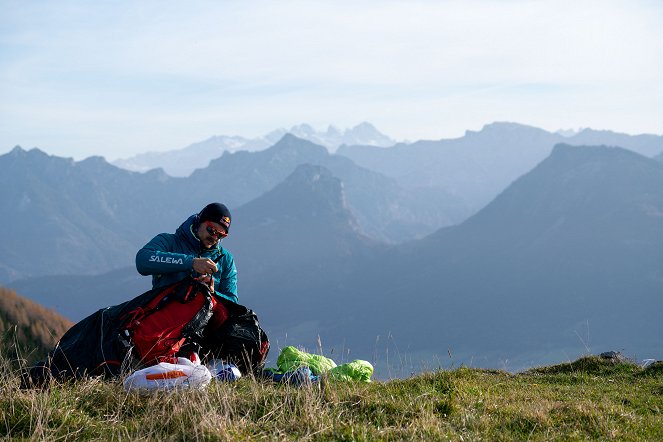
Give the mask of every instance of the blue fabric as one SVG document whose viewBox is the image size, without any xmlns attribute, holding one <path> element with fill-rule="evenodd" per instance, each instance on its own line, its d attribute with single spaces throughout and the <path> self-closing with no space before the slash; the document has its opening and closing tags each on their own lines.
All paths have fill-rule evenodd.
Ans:
<svg viewBox="0 0 663 442">
<path fill-rule="evenodd" d="M 314 375 L 309 367 L 299 367 L 297 369 L 283 373 L 278 372 L 273 369 L 266 369 L 262 371 L 263 376 L 276 382 L 287 383 L 300 386 L 319 382 L 319 375 Z"/>
<path fill-rule="evenodd" d="M 215 294 L 236 303 L 238 302 L 237 289 L 237 272 L 232 254 L 220 246 L 220 241 L 213 247 L 209 249 L 202 248 L 199 240 L 194 233 L 198 225 L 198 214 L 190 216 L 177 230 L 175 234 L 163 233 L 156 236 L 142 248 L 138 252 L 136 256 L 136 268 L 141 275 L 152 275 L 152 282 L 153 288 L 163 287 L 184 279 L 190 275 L 194 277 L 201 276 L 192 270 L 193 259 L 199 257 L 209 258 L 217 263 L 218 271 L 212 275 L 215 281 Z"/>
</svg>

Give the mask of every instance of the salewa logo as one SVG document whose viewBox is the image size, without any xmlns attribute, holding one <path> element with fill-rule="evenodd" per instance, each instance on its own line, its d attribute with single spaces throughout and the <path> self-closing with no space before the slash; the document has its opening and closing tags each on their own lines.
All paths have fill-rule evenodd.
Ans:
<svg viewBox="0 0 663 442">
<path fill-rule="evenodd" d="M 149 258 L 150 263 L 151 262 L 171 263 L 174 264 L 183 264 L 183 262 L 182 258 L 163 257 L 159 257 L 159 256 L 154 255 Z"/>
</svg>

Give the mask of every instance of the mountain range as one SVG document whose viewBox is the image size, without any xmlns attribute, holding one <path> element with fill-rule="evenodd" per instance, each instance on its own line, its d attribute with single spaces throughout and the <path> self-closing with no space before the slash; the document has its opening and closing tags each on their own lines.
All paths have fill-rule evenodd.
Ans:
<svg viewBox="0 0 663 442">
<path fill-rule="evenodd" d="M 4 215 L 0 222 L 0 283 L 30 276 L 69 274 L 96 274 L 131 265 L 136 250 L 157 233 L 171 230 L 187 216 L 212 201 L 222 201 L 233 209 L 258 197 L 280 183 L 300 165 L 308 163 L 325 166 L 343 181 L 345 196 L 360 228 L 370 237 L 385 242 L 399 242 L 424 236 L 441 226 L 454 224 L 466 217 L 468 212 L 464 205 L 441 189 L 429 189 L 425 192 L 402 188 L 395 180 L 358 166 L 345 157 L 331 154 L 323 147 L 287 134 L 273 146 L 262 151 L 227 153 L 185 178 L 171 177 L 158 168 L 145 173 L 131 172 L 109 164 L 99 156 L 77 162 L 71 159 L 51 156 L 37 149 L 26 151 L 19 147 L 0 157 L 0 208 Z"/>
<path fill-rule="evenodd" d="M 262 137 L 251 139 L 239 136 L 214 136 L 206 140 L 192 144 L 184 148 L 170 151 L 141 153 L 132 157 L 113 161 L 114 165 L 132 171 L 143 172 L 160 167 L 171 176 L 180 177 L 187 177 L 196 169 L 207 167 L 210 161 L 219 157 L 225 152 L 234 152 L 242 150 L 255 151 L 264 149 L 274 144 L 288 133 L 322 146 L 333 152 L 340 146 L 345 144 L 350 145 L 358 144 L 384 147 L 394 145 L 395 141 L 383 134 L 367 121 L 352 128 L 342 130 L 330 125 L 326 131 L 318 131 L 308 124 L 297 125 L 289 129 L 277 129 Z"/>
<path fill-rule="evenodd" d="M 239 269 L 239 301 L 257 311 L 276 348 L 289 344 L 315 349 L 322 343 L 326 352 L 370 359 L 381 369 L 396 363 L 405 375 L 424 359 L 430 364 L 466 364 L 513 369 L 555 362 L 589 351 L 618 350 L 636 357 L 660 357 L 662 324 L 655 318 L 663 305 L 663 163 L 634 151 L 616 147 L 558 144 L 528 170 L 497 191 L 497 195 L 473 215 L 435 227 L 428 225 L 429 233 L 413 234 L 413 220 L 426 217 L 424 209 L 441 212 L 451 209 L 423 193 L 437 190 L 442 201 L 455 201 L 436 183 L 414 183 L 388 174 L 399 170 L 379 155 L 412 147 L 411 154 L 433 161 L 436 141 L 424 150 L 425 142 L 370 150 L 359 147 L 382 173 L 359 166 L 351 159 L 289 134 L 270 147 L 259 152 L 227 152 L 187 178 L 173 178 L 159 170 L 139 174 L 118 168 L 97 157 L 78 162 L 18 148 L 0 158 L 0 199 L 3 216 L 0 261 L 8 284 L 22 294 L 77 321 L 102 306 L 123 302 L 149 288 L 149 278 L 140 277 L 133 267 L 133 253 L 157 232 L 172 231 L 190 214 L 211 200 L 231 201 L 233 232 L 223 243 L 234 255 Z M 519 168 L 518 153 L 529 152 L 529 162 L 548 148 L 529 149 L 538 137 L 550 141 L 548 132 L 516 125 L 497 124 L 465 137 L 493 140 L 493 168 Z M 454 148 L 456 153 L 479 163 L 481 149 L 464 140 L 466 149 Z M 403 167 L 416 172 L 419 162 L 403 158 Z M 656 151 L 656 138 L 647 140 L 649 152 Z M 384 210 L 392 202 L 397 202 L 397 210 Z"/>
<path fill-rule="evenodd" d="M 346 201 L 344 184 L 327 168 L 317 165 L 302 165 L 271 190 L 237 209 L 232 234 L 223 243 L 235 255 L 240 271 L 240 301 L 256 310 L 276 347 L 293 344 L 315 349 L 320 341 L 328 351 L 372 359 L 384 370 L 390 360 L 406 372 L 424 360 L 431 364 L 458 363 L 513 369 L 567 359 L 583 353 L 616 349 L 641 358 L 663 354 L 660 338 L 663 327 L 657 316 L 663 306 L 663 164 L 622 148 L 557 145 L 546 159 L 517 180 L 478 213 L 458 225 L 442 228 L 429 236 L 397 245 L 386 245 L 364 235 Z M 98 297 L 97 307 L 127 299 L 138 293 L 137 283 L 149 285 L 147 278 L 139 278 L 132 267 L 110 274 L 81 278 L 69 277 L 69 291 L 56 296 L 59 279 L 44 280 L 30 288 L 27 280 L 15 287 L 30 296 L 39 289 L 43 298 L 68 300 L 72 309 L 84 298 Z"/>
<path fill-rule="evenodd" d="M 405 188 L 421 188 L 440 187 L 458 198 L 474 212 L 484 206 L 516 179 L 533 168 L 550 154 L 554 145 L 561 143 L 573 145 L 602 145 L 623 147 L 649 157 L 663 152 L 663 136 L 649 135 L 629 135 L 606 131 L 597 131 L 586 129 L 567 137 L 537 128 L 514 123 L 497 122 L 485 126 L 479 131 L 467 131 L 462 138 L 433 141 L 420 141 L 410 144 L 401 143 L 385 149 L 368 146 L 342 146 L 337 152 L 351 159 L 358 165 L 394 178 Z"/>
<path fill-rule="evenodd" d="M 112 164 L 128 170 L 143 172 L 160 167 L 168 174 L 175 177 L 187 177 L 197 169 L 203 169 L 226 152 L 261 151 L 275 144 L 287 133 L 325 147 L 331 152 L 336 152 L 353 160 L 356 164 L 397 180 L 400 186 L 422 192 L 439 193 L 440 188 L 463 206 L 469 215 L 485 205 L 516 178 L 530 170 L 547 156 L 555 144 L 620 146 L 650 157 L 663 153 L 663 137 L 649 134 L 631 135 L 611 131 L 586 129 L 568 132 L 560 131 L 553 133 L 537 128 L 515 123 L 497 122 L 486 125 L 479 131 L 469 131 L 461 138 L 398 144 L 369 123 L 365 122 L 344 131 L 331 126 L 325 131 L 317 131 L 306 123 L 288 129 L 277 129 L 260 138 L 250 139 L 238 136 L 215 136 L 179 150 L 143 153 L 130 158 L 116 160 Z"/>
</svg>

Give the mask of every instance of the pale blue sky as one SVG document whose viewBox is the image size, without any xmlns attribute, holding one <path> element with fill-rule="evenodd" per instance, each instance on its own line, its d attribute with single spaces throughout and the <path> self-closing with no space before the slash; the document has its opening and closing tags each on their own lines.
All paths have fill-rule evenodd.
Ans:
<svg viewBox="0 0 663 442">
<path fill-rule="evenodd" d="M 323 131 L 331 123 L 344 129 L 367 120 L 391 137 L 402 140 L 453 138 L 494 121 L 512 121 L 548 129 L 588 127 L 631 133 L 663 133 L 663 1 L 524 1 L 424 1 L 122 1 L 0 1 L 0 154 L 19 144 L 25 148 L 38 147 L 52 154 L 80 158 L 98 154 L 113 159 L 147 151 L 176 149 L 215 135 L 261 136 L 274 129 L 306 122 Z"/>
</svg>

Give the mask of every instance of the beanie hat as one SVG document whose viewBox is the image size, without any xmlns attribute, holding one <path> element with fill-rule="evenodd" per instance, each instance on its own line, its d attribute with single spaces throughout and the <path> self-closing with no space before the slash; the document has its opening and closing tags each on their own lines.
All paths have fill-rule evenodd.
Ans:
<svg viewBox="0 0 663 442">
<path fill-rule="evenodd" d="M 231 216 L 230 212 L 227 207 L 223 204 L 219 203 L 213 203 L 206 205 L 199 214 L 199 222 L 210 221 L 215 222 L 225 227 L 228 234 L 231 221 Z"/>
</svg>

